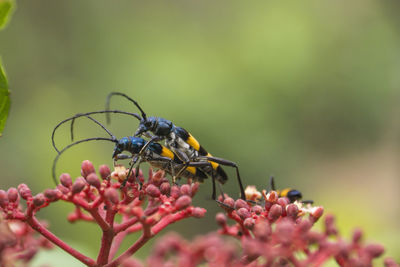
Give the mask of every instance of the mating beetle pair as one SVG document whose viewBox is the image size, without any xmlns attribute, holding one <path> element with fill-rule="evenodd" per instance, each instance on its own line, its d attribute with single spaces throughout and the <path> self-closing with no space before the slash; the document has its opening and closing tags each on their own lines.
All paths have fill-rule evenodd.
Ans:
<svg viewBox="0 0 400 267">
<path fill-rule="evenodd" d="M 91 112 L 82 114 L 78 114 L 59 123 L 53 131 L 52 138 L 54 148 L 59 153 L 55 159 L 53 165 L 53 177 L 55 181 L 55 169 L 59 156 L 67 149 L 77 144 L 89 141 L 102 140 L 116 143 L 113 155 L 114 160 L 132 158 L 131 165 L 128 175 L 128 178 L 135 163 L 139 160 L 138 168 L 141 161 L 147 161 L 153 166 L 164 170 L 172 175 L 174 180 L 178 177 L 190 178 L 201 181 L 208 176 L 212 176 L 213 188 L 212 198 L 216 200 L 216 193 L 215 180 L 222 184 L 226 182 L 227 176 L 221 166 L 222 165 L 230 166 L 235 168 L 241 194 L 241 198 L 245 199 L 244 191 L 239 172 L 238 167 L 235 163 L 224 159 L 211 156 L 199 143 L 191 134 L 184 129 L 176 126 L 170 121 L 162 118 L 154 117 L 148 117 L 136 101 L 124 94 L 115 92 L 107 96 L 106 110 Z M 71 136 L 73 136 L 73 124 L 75 119 L 80 117 L 86 117 L 102 127 L 108 134 L 110 138 L 99 137 L 83 139 L 70 144 L 60 151 L 56 147 L 54 141 L 54 134 L 57 128 L 62 124 L 71 120 Z M 99 122 L 89 115 L 103 113 L 107 115 L 114 113 L 124 114 L 132 116 L 140 120 L 139 127 L 134 136 L 122 138 L 119 140 Z M 115 95 L 119 95 L 124 97 L 131 101 L 141 112 L 141 118 L 138 114 L 115 110 L 109 110 L 110 98 Z M 161 140 L 165 140 L 166 147 L 156 143 Z M 151 139 L 147 142 L 139 136 L 144 135 Z M 131 155 L 122 154 L 123 151 L 129 151 Z M 154 136 L 149 133 L 150 131 Z M 107 118 L 109 122 L 109 116 Z"/>
</svg>

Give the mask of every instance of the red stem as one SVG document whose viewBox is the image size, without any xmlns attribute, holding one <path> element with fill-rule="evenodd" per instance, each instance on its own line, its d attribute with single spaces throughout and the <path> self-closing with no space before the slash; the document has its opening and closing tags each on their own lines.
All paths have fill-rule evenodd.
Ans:
<svg viewBox="0 0 400 267">
<path fill-rule="evenodd" d="M 82 254 L 76 250 L 71 247 L 63 241 L 60 239 L 47 229 L 41 225 L 39 221 L 34 217 L 29 217 L 26 221 L 31 227 L 45 237 L 50 241 L 83 263 L 88 266 L 97 266 L 96 262 L 92 259 Z"/>
</svg>

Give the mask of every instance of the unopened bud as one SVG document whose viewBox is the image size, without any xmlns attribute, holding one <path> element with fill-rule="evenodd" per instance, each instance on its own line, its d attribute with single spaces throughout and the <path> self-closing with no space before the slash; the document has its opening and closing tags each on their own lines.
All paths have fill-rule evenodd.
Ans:
<svg viewBox="0 0 400 267">
<path fill-rule="evenodd" d="M 256 205 L 251 208 L 251 209 L 255 214 L 260 215 L 263 211 L 263 209 L 260 205 Z"/>
<path fill-rule="evenodd" d="M 244 208 L 248 210 L 249 208 L 248 204 L 247 203 L 247 202 L 242 199 L 238 199 L 235 201 L 234 208 L 237 210 L 243 208 Z"/>
<path fill-rule="evenodd" d="M 176 200 L 175 205 L 175 207 L 179 210 L 185 209 L 186 208 L 191 205 L 192 200 L 189 196 L 185 195 L 184 195 L 180 197 Z"/>
<path fill-rule="evenodd" d="M 182 195 L 186 195 L 191 196 L 191 192 L 192 192 L 191 188 L 189 184 L 184 184 L 180 187 L 180 191 Z"/>
<path fill-rule="evenodd" d="M 114 204 L 118 204 L 119 202 L 119 198 L 118 191 L 116 189 L 112 188 L 108 188 L 107 190 L 106 188 L 104 195 L 110 202 Z"/>
<path fill-rule="evenodd" d="M 1 207 L 5 207 L 8 203 L 8 201 L 9 203 L 7 194 L 4 190 L 0 190 L 0 205 Z"/>
<path fill-rule="evenodd" d="M 82 162 L 81 169 L 81 175 L 86 178 L 90 173 L 94 173 L 95 171 L 95 169 L 93 165 L 89 160 L 86 160 Z"/>
<path fill-rule="evenodd" d="M 244 227 L 246 227 L 246 228 L 251 230 L 253 229 L 255 224 L 255 220 L 252 218 L 246 218 L 243 223 Z"/>
<path fill-rule="evenodd" d="M 195 208 L 194 208 L 192 212 L 192 216 L 196 218 L 200 218 L 204 217 L 205 213 L 206 213 L 206 209 L 198 207 L 197 207 Z"/>
<path fill-rule="evenodd" d="M 241 209 L 237 210 L 237 213 L 242 220 L 246 219 L 246 218 L 250 217 L 251 213 L 245 208 L 239 208 Z"/>
<path fill-rule="evenodd" d="M 355 245 L 356 244 L 360 243 L 362 238 L 363 234 L 362 230 L 358 228 L 356 228 L 353 232 L 352 241 Z"/>
<path fill-rule="evenodd" d="M 30 188 L 25 184 L 21 184 L 19 185 L 18 186 L 18 191 L 21 197 L 26 200 L 27 199 L 33 196 L 32 195 Z"/>
<path fill-rule="evenodd" d="M 228 197 L 224 199 L 223 203 L 227 206 L 231 208 L 234 208 L 235 204 L 235 202 L 233 198 Z"/>
<path fill-rule="evenodd" d="M 15 202 L 17 201 L 19 196 L 18 194 L 18 190 L 16 188 L 12 187 L 8 189 L 7 193 L 9 202 Z"/>
<path fill-rule="evenodd" d="M 99 172 L 101 176 L 102 179 L 104 180 L 108 179 L 111 173 L 111 172 L 110 168 L 106 165 L 101 165 L 99 168 Z"/>
<path fill-rule="evenodd" d="M 193 183 L 191 185 L 191 196 L 194 196 L 197 192 L 199 188 L 199 183 L 197 182 Z"/>
<path fill-rule="evenodd" d="M 86 177 L 86 181 L 89 182 L 87 183 L 94 187 L 99 188 L 100 188 L 100 180 L 99 180 L 97 175 L 95 173 L 91 173 Z"/>
<path fill-rule="evenodd" d="M 180 188 L 177 186 L 175 185 L 171 187 L 171 194 L 170 192 L 171 197 L 175 198 L 176 200 L 180 195 Z"/>
<path fill-rule="evenodd" d="M 290 204 L 286 206 L 286 213 L 287 217 L 292 218 L 294 220 L 298 217 L 299 211 L 298 206 L 294 204 Z"/>
<path fill-rule="evenodd" d="M 313 209 L 311 213 L 311 215 L 314 220 L 315 223 L 321 216 L 322 216 L 324 211 L 323 207 L 317 207 L 313 208 Z"/>
<path fill-rule="evenodd" d="M 217 212 L 216 218 L 216 222 L 221 226 L 225 226 L 227 222 L 227 218 L 226 218 L 225 214 L 224 214 L 220 212 L 218 214 Z"/>
<path fill-rule="evenodd" d="M 44 204 L 46 200 L 44 194 L 42 193 L 40 193 L 33 197 L 33 203 L 35 207 L 39 207 L 43 205 Z"/>
<path fill-rule="evenodd" d="M 71 177 L 68 173 L 64 173 L 60 175 L 60 181 L 62 185 L 68 188 L 70 188 L 72 185 L 72 181 Z"/>
<path fill-rule="evenodd" d="M 268 213 L 268 219 L 272 221 L 274 221 L 278 219 L 282 214 L 282 207 L 280 205 L 276 204 L 273 204 Z"/>
<path fill-rule="evenodd" d="M 46 189 L 44 192 L 44 196 L 51 201 L 57 200 L 60 196 L 61 192 L 55 189 Z"/>
<path fill-rule="evenodd" d="M 163 182 L 160 186 L 160 190 L 162 194 L 166 195 L 170 193 L 171 186 L 170 186 L 169 182 Z"/>
<path fill-rule="evenodd" d="M 73 184 L 71 190 L 73 194 L 77 194 L 81 192 L 83 190 L 87 183 L 86 182 L 84 178 L 82 177 L 78 177 Z"/>
<path fill-rule="evenodd" d="M 146 188 L 146 192 L 149 196 L 154 197 L 159 197 L 161 193 L 160 192 L 159 188 L 152 184 L 149 184 Z"/>
<path fill-rule="evenodd" d="M 367 244 L 364 249 L 372 258 L 376 258 L 380 256 L 384 253 L 384 247 L 382 245 L 378 244 Z"/>
</svg>

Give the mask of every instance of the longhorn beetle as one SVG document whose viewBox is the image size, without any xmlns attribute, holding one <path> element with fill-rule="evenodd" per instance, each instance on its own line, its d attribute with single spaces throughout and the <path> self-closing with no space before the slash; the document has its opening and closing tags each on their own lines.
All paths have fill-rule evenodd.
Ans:
<svg viewBox="0 0 400 267">
<path fill-rule="evenodd" d="M 287 197 L 290 201 L 292 203 L 296 201 L 300 201 L 302 199 L 302 195 L 300 191 L 296 190 L 297 189 L 286 188 L 282 190 L 276 190 L 275 185 L 274 178 L 272 175 L 270 178 L 270 188 L 278 193 L 279 197 Z M 307 204 L 313 204 L 313 201 L 311 200 L 303 200 L 302 203 Z"/>
<path fill-rule="evenodd" d="M 184 164 L 172 151 L 156 142 L 149 143 L 149 142 L 139 137 L 130 136 L 128 137 L 124 137 L 118 140 L 105 126 L 93 118 L 86 114 L 78 114 L 60 122 L 55 129 L 65 122 L 72 121 L 79 117 L 85 116 L 97 124 L 106 131 L 110 138 L 101 137 L 89 138 L 80 140 L 73 143 L 60 150 L 56 149 L 59 153 L 54 160 L 52 170 L 53 179 L 57 185 L 56 174 L 56 165 L 61 154 L 71 147 L 83 142 L 104 140 L 115 143 L 113 155 L 114 162 L 120 159 L 126 159 L 131 158 L 130 168 L 126 177 L 130 177 L 133 166 L 138 162 L 135 173 L 138 173 L 139 166 L 142 161 L 150 163 L 153 167 L 161 169 L 174 176 L 176 171 L 180 171 L 179 177 L 183 177 L 202 182 L 208 176 L 198 167 L 203 167 L 211 164 L 208 162 L 190 162 L 187 168 L 183 171 L 181 171 Z M 215 178 L 212 175 L 213 189 L 212 198 L 216 200 Z M 132 155 L 121 154 L 125 151 L 129 151 Z M 121 185 L 124 186 L 128 178 L 126 178 Z M 91 114 L 96 114 L 92 112 Z"/>
<path fill-rule="evenodd" d="M 191 161 L 200 162 L 207 161 L 212 165 L 207 165 L 201 168 L 205 173 L 214 175 L 217 180 L 221 183 L 225 183 L 227 179 L 227 175 L 220 165 L 230 166 L 235 168 L 238 182 L 240 188 L 241 198 L 245 200 L 245 195 L 237 164 L 231 161 L 221 158 L 214 157 L 204 149 L 196 139 L 187 131 L 183 128 L 175 125 L 170 121 L 166 119 L 158 117 L 147 117 L 146 113 L 142 109 L 137 102 L 125 94 L 118 92 L 112 92 L 107 96 L 106 105 L 106 110 L 109 110 L 111 97 L 115 95 L 122 96 L 130 101 L 140 110 L 142 118 L 141 117 L 139 126 L 134 135 L 135 136 L 139 136 L 144 135 L 150 138 L 149 143 L 164 140 L 167 147 L 173 151 L 185 165 L 178 174 L 188 166 Z M 110 118 L 109 113 L 106 113 L 107 122 L 110 123 Z M 149 134 L 151 131 L 154 135 Z"/>
</svg>

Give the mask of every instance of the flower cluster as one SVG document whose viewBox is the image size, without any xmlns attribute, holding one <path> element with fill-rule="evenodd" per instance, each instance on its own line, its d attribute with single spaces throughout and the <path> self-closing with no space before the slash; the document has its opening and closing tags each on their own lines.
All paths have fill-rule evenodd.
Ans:
<svg viewBox="0 0 400 267">
<path fill-rule="evenodd" d="M 0 189 L 0 214 L 5 218 L 0 228 L 5 229 L 11 228 L 9 238 L 0 244 L 1 252 L 12 249 L 16 250 L 14 238 L 21 231 L 29 243 L 25 243 L 25 249 L 32 249 L 31 244 L 35 247 L 49 245 L 41 239 L 33 239 L 32 229 L 88 266 L 117 266 L 124 262 L 150 239 L 170 224 L 189 217 L 203 218 L 206 209 L 191 206 L 192 199 L 198 188 L 198 184 L 171 185 L 162 171 L 154 173 L 150 170 L 148 179 L 146 182 L 141 171 L 135 177 L 135 172 L 130 175 L 125 186 L 121 187 L 121 183 L 128 176 L 128 170 L 121 166 L 116 168 L 113 172 L 105 165 L 99 167 L 100 180 L 92 163 L 88 161 L 83 161 L 81 169 L 82 176 L 78 178 L 73 182 L 69 174 L 61 174 L 60 179 L 61 184 L 54 189 L 47 189 L 42 193 L 33 196 L 27 184 L 18 185 L 18 189 L 10 188 L 7 192 Z M 73 248 L 49 231 L 46 225 L 38 220 L 35 215 L 42 209 L 56 201 L 64 201 L 74 205 L 76 209 L 67 217 L 71 223 L 79 220 L 97 223 L 102 231 L 101 247 L 96 260 L 88 257 Z M 142 235 L 135 243 L 119 256 L 115 257 L 121 243 L 128 234 L 141 231 Z M 19 231 L 13 231 L 11 226 L 16 223 L 20 225 Z M 10 254 L 2 252 L 0 260 L 6 259 Z M 116 214 L 121 215 L 121 221 L 116 220 Z M 140 180 L 138 184 L 134 179 Z M 24 254 L 35 255 L 27 252 Z"/>
<path fill-rule="evenodd" d="M 258 200 L 258 202 L 239 200 L 234 200 L 225 195 L 224 199 L 220 198 L 221 205 L 227 212 L 216 214 L 216 220 L 221 228 L 217 233 L 207 235 L 196 239 L 190 243 L 175 235 L 166 236 L 158 242 L 148 261 L 148 266 L 196 266 L 202 263 L 207 263 L 211 266 L 321 266 L 329 260 L 335 260 L 339 266 L 372 266 L 372 260 L 382 255 L 384 251 L 383 246 L 376 244 L 363 244 L 362 238 L 363 234 L 361 230 L 356 229 L 350 242 L 345 241 L 339 234 L 332 215 L 325 216 L 323 232 L 314 230 L 313 225 L 323 215 L 323 208 L 304 204 L 300 202 L 290 203 L 288 199 L 281 197 L 274 191 L 253 194 L 252 189 L 248 188 L 246 192 L 247 199 Z M 233 240 L 224 240 L 222 236 L 234 237 L 240 241 L 242 247 L 238 248 Z M 400 266 L 388 257 L 385 261 L 385 266 L 390 267 Z M 228 225 L 228 218 L 234 221 L 233 225 Z M 263 196 L 262 204 L 258 199 Z"/>
</svg>

